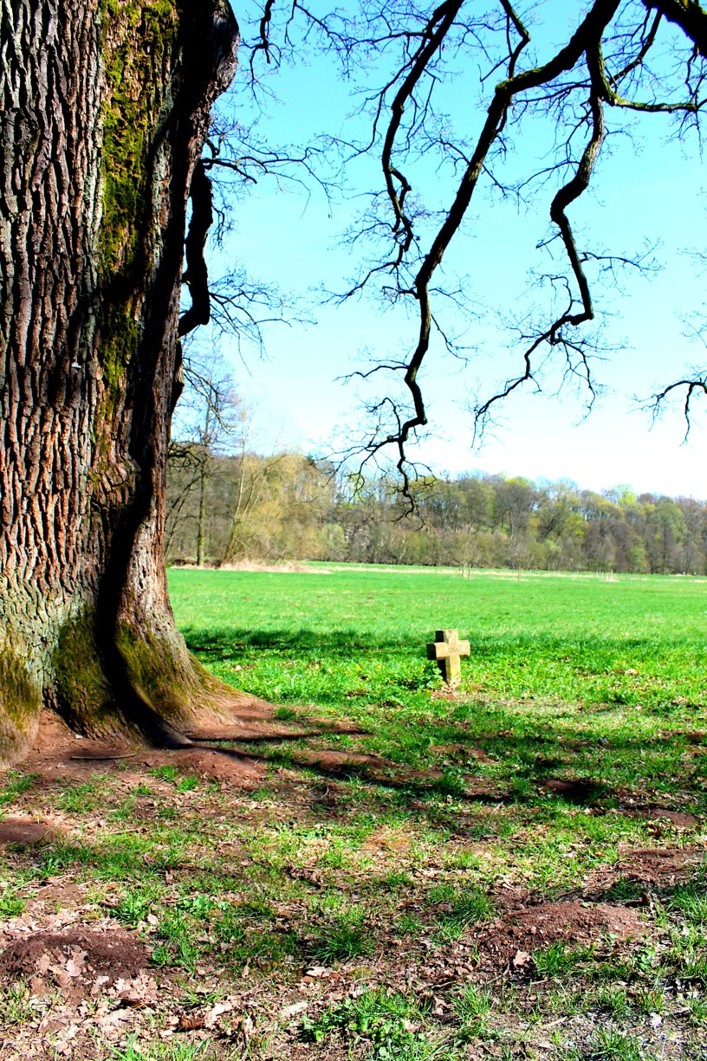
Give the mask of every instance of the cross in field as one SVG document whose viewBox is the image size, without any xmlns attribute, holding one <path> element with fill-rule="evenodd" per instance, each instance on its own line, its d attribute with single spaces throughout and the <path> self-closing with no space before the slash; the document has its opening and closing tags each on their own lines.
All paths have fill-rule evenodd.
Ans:
<svg viewBox="0 0 707 1061">
<path fill-rule="evenodd" d="M 459 640 L 458 629 L 436 630 L 435 641 L 427 644 L 427 657 L 437 661 L 445 681 L 450 686 L 457 685 L 461 679 L 460 657 L 470 655 L 470 644 L 468 640 Z"/>
</svg>

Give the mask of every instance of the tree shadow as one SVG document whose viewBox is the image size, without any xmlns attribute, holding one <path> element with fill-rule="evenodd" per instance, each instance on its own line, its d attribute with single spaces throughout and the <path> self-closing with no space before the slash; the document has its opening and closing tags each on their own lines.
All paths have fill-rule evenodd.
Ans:
<svg viewBox="0 0 707 1061">
<path fill-rule="evenodd" d="M 342 781 L 358 780 L 378 789 L 393 790 L 406 795 L 414 802 L 433 796 L 451 796 L 463 802 L 477 802 L 497 805 L 513 799 L 511 793 L 491 783 L 487 785 L 482 782 L 468 787 L 459 780 L 441 770 L 416 770 L 372 754 L 325 749 L 299 753 L 275 748 L 267 755 L 244 748 L 230 748 L 204 741 L 196 741 L 193 746 L 224 758 L 295 768 L 320 778 Z M 270 738 L 263 736 L 256 741 L 246 740 L 241 742 L 249 745 L 253 743 L 279 745 L 281 738 L 277 736 Z M 303 735 L 295 734 L 289 740 L 301 739 Z M 178 762 L 180 750 L 173 753 Z M 235 740 L 229 743 L 241 743 Z"/>
<path fill-rule="evenodd" d="M 618 809 L 628 786 L 654 792 L 669 777 L 698 804 L 707 797 L 684 752 L 687 743 L 707 743 L 707 734 L 688 734 L 695 721 L 675 718 L 675 708 L 669 703 L 651 710 L 685 729 L 649 733 L 641 726 L 603 727 L 602 714 L 622 708 L 627 695 L 616 691 L 613 702 L 596 703 L 556 730 L 551 719 L 533 718 L 530 710 L 525 716 L 522 701 L 511 700 L 507 707 L 499 695 L 478 696 L 462 686 L 458 697 L 431 699 L 429 709 L 414 721 L 417 736 L 414 753 L 432 764 L 430 770 L 417 772 L 393 762 L 387 766 L 337 761 L 333 758 L 276 754 L 276 743 L 265 736 L 260 744 L 271 749 L 267 760 L 293 763 L 325 777 L 353 777 L 379 785 L 469 798 L 469 789 L 488 802 L 528 803 L 555 799 L 573 807 Z M 360 689 L 343 685 L 325 693 L 328 702 L 340 705 L 342 716 L 357 717 L 357 697 L 366 699 L 364 727 L 378 702 L 382 711 L 362 737 L 385 736 L 385 744 L 395 741 L 396 709 L 404 706 L 405 691 L 429 689 L 423 635 L 418 646 L 407 636 L 340 627 L 322 631 L 304 626 L 296 630 L 282 627 L 256 631 L 241 627 L 184 630 L 188 645 L 207 665 L 235 661 L 261 652 L 305 671 L 313 661 L 332 669 L 355 653 L 365 672 L 366 659 L 390 663 L 390 675 L 381 682 L 365 681 Z M 569 673 L 591 674 L 607 682 L 633 680 L 616 670 L 617 658 L 655 658 L 655 641 L 640 637 L 606 639 L 599 636 L 576 639 L 544 634 L 534 637 L 522 633 L 506 636 L 479 635 L 473 639 L 472 656 L 498 674 L 507 664 L 517 670 L 540 651 L 549 668 L 565 667 Z M 382 686 L 399 686 L 398 700 L 391 699 Z M 460 773 L 488 775 L 462 782 Z M 548 677 L 548 706 L 552 706 L 553 691 Z M 400 717 L 408 741 L 412 731 Z M 535 703 L 543 707 L 542 698 L 534 696 Z M 622 764 L 633 764 L 622 775 Z M 419 680 L 413 675 L 419 660 Z M 426 740 L 433 754 L 425 753 Z M 691 707 L 687 701 L 676 710 Z"/>
<path fill-rule="evenodd" d="M 352 650 L 379 652 L 383 650 L 399 650 L 411 655 L 411 639 L 400 636 L 378 637 L 362 637 L 360 629 L 356 628 L 321 631 L 304 627 L 296 629 L 249 630 L 245 628 L 211 628 L 207 630 L 184 627 L 182 632 L 191 651 L 206 659 L 213 655 L 220 659 L 225 651 L 231 653 L 255 648 L 274 653 L 285 652 L 304 656 L 313 653 L 319 656 L 350 657 Z M 425 651 L 422 645 L 421 654 Z"/>
<path fill-rule="evenodd" d="M 378 652 L 383 650 L 404 651 L 406 655 L 425 658 L 425 642 L 434 638 L 434 627 L 432 623 L 428 629 L 420 629 L 417 651 L 413 634 L 372 633 L 362 634 L 361 627 L 316 629 L 304 625 L 295 629 L 282 627 L 255 630 L 239 626 L 199 628 L 188 626 L 180 627 L 190 649 L 201 655 L 256 648 L 273 652 L 307 653 L 314 651 L 323 656 L 349 656 L 352 650 Z M 486 634 L 480 631 L 472 636 L 472 657 L 486 661 L 505 659 L 509 655 L 516 655 L 521 663 L 541 647 L 543 656 L 551 660 L 569 663 L 600 664 L 617 656 L 655 659 L 658 649 L 655 638 L 645 637 L 608 638 L 601 636 L 563 637 L 544 632 L 533 634 L 522 632 L 505 634 Z M 686 646 L 699 655 L 700 645 L 690 643 Z M 672 646 L 667 645 L 666 654 Z"/>
</svg>

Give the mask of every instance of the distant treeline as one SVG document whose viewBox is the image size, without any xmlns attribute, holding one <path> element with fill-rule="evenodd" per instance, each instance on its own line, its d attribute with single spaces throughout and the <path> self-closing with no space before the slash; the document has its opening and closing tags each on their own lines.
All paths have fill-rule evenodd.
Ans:
<svg viewBox="0 0 707 1061">
<path fill-rule="evenodd" d="M 250 560 L 273 562 L 312 560 L 480 567 L 647 573 L 707 574 L 707 503 L 692 499 L 633 493 L 625 487 L 594 493 L 565 481 L 538 485 L 522 478 L 480 474 L 461 476 L 453 480 L 422 480 L 416 484 L 416 512 L 406 516 L 395 482 L 334 473 L 333 469 L 299 454 L 218 456 L 194 444 L 174 448 L 167 500 L 167 550 L 170 563 L 222 564 Z"/>
</svg>

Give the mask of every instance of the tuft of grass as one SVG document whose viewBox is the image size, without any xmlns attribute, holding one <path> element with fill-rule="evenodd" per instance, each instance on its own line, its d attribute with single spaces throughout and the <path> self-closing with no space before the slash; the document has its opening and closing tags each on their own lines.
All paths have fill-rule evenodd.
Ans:
<svg viewBox="0 0 707 1061">
<path fill-rule="evenodd" d="M 172 909 L 164 911 L 159 926 L 159 930 L 161 941 L 153 950 L 152 959 L 158 965 L 178 966 L 193 974 L 200 955 L 200 948 L 195 939 L 196 935 L 194 921 L 180 911 Z"/>
<path fill-rule="evenodd" d="M 429 893 L 429 900 L 440 908 L 436 918 L 438 936 L 441 942 L 449 942 L 459 939 L 470 925 L 489 920 L 494 916 L 494 902 L 484 889 L 478 886 L 470 886 L 463 888 L 458 888 L 448 884 L 435 886 Z"/>
<path fill-rule="evenodd" d="M 686 1005 L 689 1010 L 694 1023 L 700 1025 L 707 1025 L 707 998 L 703 996 L 689 997 L 686 1000 Z"/>
<path fill-rule="evenodd" d="M 21 897 L 11 888 L 5 887 L 0 894 L 0 919 L 4 919 L 13 918 L 21 915 L 26 908 L 26 900 Z"/>
<path fill-rule="evenodd" d="M 282 721 L 292 721 L 298 717 L 297 711 L 292 708 L 284 706 L 277 706 L 273 713 L 275 719 Z"/>
<path fill-rule="evenodd" d="M 164 780 L 175 781 L 178 774 L 177 767 L 171 764 L 163 764 L 150 770 L 150 773 L 154 776 Z"/>
<path fill-rule="evenodd" d="M 597 1032 L 590 1044 L 585 1056 L 589 1059 L 596 1059 L 596 1061 L 650 1061 L 657 1058 L 655 1054 L 646 1052 L 636 1040 L 634 1035 L 624 1033 L 614 1028 L 606 1028 Z"/>
<path fill-rule="evenodd" d="M 412 885 L 413 880 L 410 874 L 406 870 L 396 869 L 389 872 L 380 878 L 380 884 L 382 888 L 392 891 L 407 889 Z"/>
<path fill-rule="evenodd" d="M 544 949 L 534 951 L 532 956 L 538 974 L 543 977 L 560 979 L 574 974 L 578 965 L 586 961 L 592 953 L 585 948 L 573 947 L 563 942 L 554 942 Z"/>
<path fill-rule="evenodd" d="M 74 814 L 85 814 L 94 811 L 101 802 L 101 793 L 102 785 L 105 779 L 102 775 L 96 775 L 89 781 L 68 786 L 63 790 L 57 800 L 58 806 L 67 813 Z"/>
<path fill-rule="evenodd" d="M 0 990 L 0 1012 L 2 1016 L 2 1022 L 5 1027 L 11 1027 L 27 1023 L 36 1017 L 36 1012 L 32 1002 L 32 996 L 29 988 L 24 982 L 20 981 Z"/>
<path fill-rule="evenodd" d="M 312 942 L 311 947 L 312 958 L 325 965 L 334 962 L 346 962 L 372 953 L 374 945 L 363 909 L 354 907 L 337 914 L 321 929 Z"/>
<path fill-rule="evenodd" d="M 210 1041 L 190 1043 L 169 1042 L 171 1043 L 143 1045 L 136 1036 L 129 1036 L 125 1046 L 120 1048 L 114 1047 L 111 1051 L 111 1061 L 213 1061 L 222 1056 Z"/>
<path fill-rule="evenodd" d="M 688 883 L 678 885 L 674 890 L 668 904 L 669 910 L 676 911 L 691 925 L 700 927 L 707 926 L 707 874 L 700 873 L 698 877 Z"/>
<path fill-rule="evenodd" d="M 182 792 L 192 791 L 199 786 L 199 777 L 192 775 L 184 775 L 176 780 L 176 787 L 177 791 Z"/>
<path fill-rule="evenodd" d="M 128 888 L 114 908 L 114 916 L 123 923 L 131 927 L 135 927 L 149 915 L 159 909 L 159 904 L 163 894 L 163 887 L 159 882 L 147 880 Z"/>
<path fill-rule="evenodd" d="M 9 771 L 5 776 L 5 785 L 0 791 L 0 807 L 13 802 L 20 796 L 29 791 L 32 787 L 36 779 L 36 775 L 30 774 L 20 775 L 13 771 Z"/>
<path fill-rule="evenodd" d="M 319 1044 L 330 1038 L 338 1038 L 352 1050 L 362 1049 L 365 1057 L 382 1061 L 397 1059 L 401 1061 L 425 1061 L 445 1056 L 440 1050 L 440 1043 L 428 1032 L 425 1015 L 418 1005 L 399 992 L 388 991 L 378 988 L 367 988 L 355 998 L 345 1000 L 336 1006 L 328 1008 L 316 1018 L 304 1017 L 301 1027 L 304 1040 Z"/>
<path fill-rule="evenodd" d="M 424 931 L 425 926 L 421 919 L 416 915 L 411 913 L 402 913 L 395 923 L 394 928 L 397 935 L 415 938 L 421 936 Z"/>
<path fill-rule="evenodd" d="M 613 1017 L 620 1018 L 627 1017 L 631 1010 L 631 1003 L 626 986 L 620 985 L 610 985 L 600 988 L 596 993 L 591 1001 L 600 1011 L 609 1013 Z"/>
<path fill-rule="evenodd" d="M 490 992 L 473 984 L 467 984 L 455 1001 L 455 1009 L 456 1015 L 461 1024 L 461 1030 L 464 1038 L 476 1038 L 487 1034 L 489 1029 L 488 1018 L 493 1006 L 493 999 Z"/>
</svg>

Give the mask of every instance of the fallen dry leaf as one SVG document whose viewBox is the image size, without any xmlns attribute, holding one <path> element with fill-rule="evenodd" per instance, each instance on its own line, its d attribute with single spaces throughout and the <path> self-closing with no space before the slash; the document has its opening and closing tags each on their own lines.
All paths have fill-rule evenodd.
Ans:
<svg viewBox="0 0 707 1061">
<path fill-rule="evenodd" d="M 280 1015 L 282 1019 L 289 1019 L 289 1018 L 305 1011 L 308 1007 L 309 1003 L 305 1001 L 300 1001 L 284 1008 L 281 1012 Z"/>
</svg>

